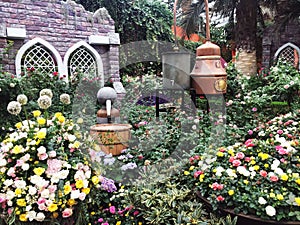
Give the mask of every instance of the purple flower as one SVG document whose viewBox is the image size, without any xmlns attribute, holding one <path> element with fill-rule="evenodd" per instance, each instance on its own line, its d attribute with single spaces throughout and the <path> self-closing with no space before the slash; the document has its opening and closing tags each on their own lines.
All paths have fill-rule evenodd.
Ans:
<svg viewBox="0 0 300 225">
<path fill-rule="evenodd" d="M 109 179 L 105 177 L 102 177 L 101 184 L 102 189 L 106 190 L 108 192 L 113 192 L 117 190 L 117 189 L 113 180 Z"/>
</svg>

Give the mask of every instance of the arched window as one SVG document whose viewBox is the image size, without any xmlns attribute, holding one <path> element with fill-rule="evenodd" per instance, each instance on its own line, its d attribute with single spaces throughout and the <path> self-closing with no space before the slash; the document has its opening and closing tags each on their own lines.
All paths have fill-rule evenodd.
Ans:
<svg viewBox="0 0 300 225">
<path fill-rule="evenodd" d="M 99 78 L 101 81 L 102 86 L 104 83 L 103 66 L 101 57 L 95 49 L 84 41 L 80 41 L 72 46 L 66 53 L 65 57 L 64 58 L 64 64 L 67 69 L 69 79 L 71 82 L 74 80 L 78 79 L 78 74 L 82 74 L 85 78 L 93 79 L 91 78 Z"/>
<path fill-rule="evenodd" d="M 16 75 L 19 76 L 23 73 L 26 74 L 28 68 L 34 68 L 39 71 L 43 74 L 51 74 L 56 71 L 60 73 L 60 74 L 64 74 L 63 66 L 61 57 L 55 48 L 51 44 L 44 40 L 40 38 L 36 38 L 30 41 L 29 41 L 19 49 L 16 58 Z"/>
<path fill-rule="evenodd" d="M 283 45 L 276 51 L 275 56 L 275 62 L 277 62 L 279 60 L 284 60 L 290 62 L 296 68 L 299 70 L 300 70 L 299 58 L 300 54 L 300 49 L 295 45 L 291 43 L 287 43 Z"/>
</svg>

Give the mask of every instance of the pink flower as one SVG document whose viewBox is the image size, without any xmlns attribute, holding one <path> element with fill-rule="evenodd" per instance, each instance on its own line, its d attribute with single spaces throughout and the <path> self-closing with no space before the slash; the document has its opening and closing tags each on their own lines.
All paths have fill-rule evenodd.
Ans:
<svg viewBox="0 0 300 225">
<path fill-rule="evenodd" d="M 244 161 L 249 162 L 251 161 L 251 158 L 249 157 L 245 157 Z"/>
<path fill-rule="evenodd" d="M 225 185 L 219 184 L 215 182 L 215 183 L 212 184 L 212 189 L 215 190 L 222 190 L 224 186 Z"/>
<path fill-rule="evenodd" d="M 275 148 L 281 156 L 282 155 L 288 154 L 288 151 L 281 146 L 276 146 Z"/>
<path fill-rule="evenodd" d="M 268 173 L 266 171 L 262 170 L 261 169 L 260 174 L 261 176 L 266 177 L 267 177 Z"/>
<path fill-rule="evenodd" d="M 241 165 L 241 161 L 239 160 L 235 160 L 232 162 L 233 166 L 237 167 Z"/>
<path fill-rule="evenodd" d="M 115 206 L 110 206 L 109 209 L 110 213 L 115 214 L 116 212 Z"/>
<path fill-rule="evenodd" d="M 38 154 L 39 160 L 44 160 L 48 158 L 48 157 L 47 153 L 41 153 L 43 154 Z"/>
<path fill-rule="evenodd" d="M 204 173 L 201 171 L 196 171 L 194 174 L 194 178 L 196 178 L 200 175 Z"/>
<path fill-rule="evenodd" d="M 251 135 L 253 134 L 253 131 L 252 130 L 248 130 L 248 134 Z"/>
<path fill-rule="evenodd" d="M 46 174 L 49 175 L 53 175 L 60 171 L 62 167 L 62 161 L 57 159 L 48 159 L 47 161 L 48 167 L 46 171 Z"/>
<path fill-rule="evenodd" d="M 277 182 L 279 178 L 275 175 L 272 175 L 270 178 L 271 181 L 276 182 Z"/>
<path fill-rule="evenodd" d="M 220 195 L 216 198 L 218 202 L 223 201 L 226 199 Z"/>
<path fill-rule="evenodd" d="M 70 217 L 73 213 L 72 209 L 70 208 L 66 208 L 62 213 L 62 217 L 65 218 Z"/>
<path fill-rule="evenodd" d="M 136 216 L 139 214 L 139 210 L 138 212 L 137 210 L 133 212 L 133 215 Z"/>
<path fill-rule="evenodd" d="M 245 143 L 246 148 L 247 147 L 251 147 L 255 146 L 252 139 L 248 139 Z"/>
<path fill-rule="evenodd" d="M 288 89 L 289 87 L 289 85 L 287 84 L 283 86 L 285 87 L 283 88 Z"/>
<path fill-rule="evenodd" d="M 50 193 L 55 193 L 56 189 L 57 191 L 57 186 L 55 185 L 49 185 L 48 188 Z"/>
<path fill-rule="evenodd" d="M 283 132 L 282 130 L 278 130 L 277 133 L 278 134 L 280 135 L 284 133 Z"/>
<path fill-rule="evenodd" d="M 240 152 L 238 152 L 235 157 L 238 159 L 243 159 L 245 157 L 244 153 Z"/>
<path fill-rule="evenodd" d="M 229 160 L 230 164 L 231 163 L 236 159 L 234 157 L 230 157 Z"/>
<path fill-rule="evenodd" d="M 253 112 L 256 112 L 257 110 L 256 106 L 255 108 L 254 106 L 252 109 Z"/>
<path fill-rule="evenodd" d="M 99 218 L 98 221 L 100 223 L 104 221 L 103 218 Z"/>
<path fill-rule="evenodd" d="M 24 163 L 24 161 L 22 160 L 17 160 L 16 166 L 20 166 L 19 167 L 23 165 Z"/>
</svg>

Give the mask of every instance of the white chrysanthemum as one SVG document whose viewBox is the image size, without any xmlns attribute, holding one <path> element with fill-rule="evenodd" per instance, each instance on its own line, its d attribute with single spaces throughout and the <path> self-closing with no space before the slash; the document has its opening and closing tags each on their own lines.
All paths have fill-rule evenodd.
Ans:
<svg viewBox="0 0 300 225">
<path fill-rule="evenodd" d="M 49 96 L 45 95 L 41 96 L 40 96 L 37 102 L 38 102 L 39 107 L 42 109 L 46 109 L 50 107 L 52 103 L 51 98 Z"/>
<path fill-rule="evenodd" d="M 17 96 L 17 101 L 22 105 L 26 105 L 28 101 L 28 99 L 26 95 L 22 94 L 21 94 Z"/>
<path fill-rule="evenodd" d="M 60 101 L 64 104 L 69 105 L 71 102 L 69 94 L 63 93 L 65 94 L 61 94 L 60 97 Z"/>
<path fill-rule="evenodd" d="M 40 97 L 44 96 L 48 96 L 50 98 L 54 97 L 53 96 L 52 90 L 50 89 L 42 89 L 40 92 Z"/>
<path fill-rule="evenodd" d="M 266 212 L 266 214 L 272 217 L 272 216 L 276 215 L 276 209 L 273 207 L 269 205 L 270 206 L 268 206 L 265 208 Z"/>
<path fill-rule="evenodd" d="M 20 113 L 22 108 L 21 104 L 17 101 L 12 101 L 8 104 L 7 109 L 7 110 L 10 114 L 14 115 L 18 115 Z"/>
</svg>

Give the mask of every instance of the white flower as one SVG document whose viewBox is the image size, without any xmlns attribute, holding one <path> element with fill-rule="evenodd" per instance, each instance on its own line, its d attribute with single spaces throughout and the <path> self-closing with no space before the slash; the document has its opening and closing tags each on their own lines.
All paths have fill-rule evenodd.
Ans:
<svg viewBox="0 0 300 225">
<path fill-rule="evenodd" d="M 40 94 L 40 97 L 45 96 L 47 96 L 51 99 L 53 97 L 53 93 L 52 93 L 51 89 L 42 89 L 39 94 Z"/>
<path fill-rule="evenodd" d="M 28 221 L 33 221 L 34 220 L 36 216 L 36 212 L 34 211 L 31 211 L 27 212 L 26 217 L 30 220 Z"/>
<path fill-rule="evenodd" d="M 69 134 L 68 137 L 67 137 L 70 142 L 74 142 L 76 140 L 76 136 L 74 135 Z"/>
<path fill-rule="evenodd" d="M 6 197 L 9 201 L 10 200 L 14 198 L 15 197 L 15 193 L 14 192 L 9 190 L 8 192 L 7 190 Z"/>
<path fill-rule="evenodd" d="M 24 165 L 23 163 L 21 167 L 23 171 L 27 171 L 29 168 L 30 167 L 28 163 L 24 163 Z"/>
<path fill-rule="evenodd" d="M 275 168 L 274 172 L 279 175 L 282 175 L 284 173 L 282 169 L 278 167 L 276 168 Z"/>
<path fill-rule="evenodd" d="M 269 205 L 270 206 L 268 206 L 265 208 L 266 212 L 267 215 L 272 217 L 272 216 L 276 215 L 276 209 L 273 207 Z"/>
<path fill-rule="evenodd" d="M 220 166 L 216 168 L 216 176 L 222 176 L 222 172 L 223 172 L 226 170 L 222 167 Z"/>
<path fill-rule="evenodd" d="M 44 198 L 48 198 L 50 193 L 49 190 L 50 189 L 44 189 L 41 193 L 41 197 Z"/>
<path fill-rule="evenodd" d="M 67 94 L 61 94 L 60 97 L 60 101 L 64 104 L 69 105 L 71 103 L 70 98 L 71 97 Z"/>
<path fill-rule="evenodd" d="M 45 217 L 44 213 L 40 212 L 38 213 L 37 214 L 35 218 L 35 220 L 40 221 L 38 222 L 44 221 Z"/>
<path fill-rule="evenodd" d="M 70 199 L 71 197 L 71 199 L 75 199 L 79 198 L 80 194 L 80 191 L 78 190 L 72 190 L 71 193 Z"/>
<path fill-rule="evenodd" d="M 5 159 L 0 159 L 0 167 L 6 166 L 7 162 L 7 160 Z"/>
<path fill-rule="evenodd" d="M 46 148 L 44 146 L 40 146 L 37 150 L 39 154 L 47 153 L 46 152 Z"/>
<path fill-rule="evenodd" d="M 28 191 L 29 194 L 31 195 L 35 195 L 37 193 L 37 189 L 35 187 L 31 186 L 29 186 Z"/>
<path fill-rule="evenodd" d="M 12 179 L 8 179 L 6 180 L 5 180 L 3 184 L 8 187 L 9 185 L 10 187 L 13 183 L 13 180 Z"/>
<path fill-rule="evenodd" d="M 50 107 L 52 103 L 51 99 L 48 95 L 44 95 L 40 97 L 39 97 L 38 101 L 37 99 L 38 104 L 41 109 L 46 109 Z"/>
<path fill-rule="evenodd" d="M 69 173 L 69 170 L 61 170 L 63 171 L 59 171 L 59 175 L 60 179 L 66 179 Z"/>
<path fill-rule="evenodd" d="M 229 177 L 237 177 L 236 172 L 235 174 L 234 170 L 230 169 L 227 169 L 226 172 L 227 173 Z"/>
<path fill-rule="evenodd" d="M 22 94 L 21 94 L 17 96 L 17 101 L 22 105 L 26 105 L 28 101 L 28 99 L 26 95 Z"/>
<path fill-rule="evenodd" d="M 22 107 L 20 103 L 16 101 L 12 101 L 8 104 L 7 109 L 7 110 L 10 114 L 14 115 L 18 115 L 21 111 Z"/>
<path fill-rule="evenodd" d="M 22 180 L 17 180 L 13 182 L 15 183 L 13 184 L 17 187 L 15 188 L 25 189 L 26 185 L 26 182 Z"/>
<path fill-rule="evenodd" d="M 274 159 L 272 165 L 271 164 L 271 169 L 274 170 L 280 165 L 280 161 L 278 159 Z"/>
<path fill-rule="evenodd" d="M 263 197 L 259 197 L 258 202 L 259 204 L 263 205 L 267 203 L 267 202 Z"/>
<path fill-rule="evenodd" d="M 10 83 L 10 87 L 13 87 L 11 88 L 15 87 L 15 83 Z"/>
</svg>

